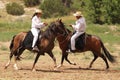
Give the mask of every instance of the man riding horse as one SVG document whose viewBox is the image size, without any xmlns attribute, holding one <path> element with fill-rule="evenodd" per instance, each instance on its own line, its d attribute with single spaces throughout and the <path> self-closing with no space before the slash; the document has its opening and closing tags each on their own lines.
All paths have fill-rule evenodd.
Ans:
<svg viewBox="0 0 120 80">
<path fill-rule="evenodd" d="M 72 15 L 75 16 L 77 20 L 75 23 L 75 25 L 69 25 L 72 27 L 74 27 L 72 28 L 76 31 L 75 32 L 71 38 L 71 48 L 72 49 L 68 50 L 68 52 L 72 51 L 70 52 L 75 52 L 76 51 L 75 44 L 75 39 L 80 36 L 84 33 L 85 33 L 86 27 L 86 23 L 85 19 L 80 11 L 77 12 Z"/>
</svg>

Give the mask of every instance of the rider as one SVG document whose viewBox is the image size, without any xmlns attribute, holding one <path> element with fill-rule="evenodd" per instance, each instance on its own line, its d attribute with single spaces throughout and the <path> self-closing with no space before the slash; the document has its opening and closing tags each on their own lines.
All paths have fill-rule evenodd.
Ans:
<svg viewBox="0 0 120 80">
<path fill-rule="evenodd" d="M 36 9 L 35 13 L 33 14 L 32 19 L 31 31 L 34 37 L 33 39 L 32 48 L 33 52 L 35 49 L 35 51 L 39 51 L 38 47 L 35 45 L 38 38 L 38 35 L 40 31 L 43 27 L 47 26 L 47 23 L 43 22 L 42 22 L 40 18 L 42 14 L 42 10 Z"/>
<path fill-rule="evenodd" d="M 71 38 L 71 52 L 75 52 L 76 48 L 75 47 L 75 40 L 76 38 L 84 33 L 86 29 L 86 23 L 85 19 L 80 11 L 78 11 L 72 15 L 75 16 L 77 20 L 75 23 L 75 25 L 71 25 L 69 26 L 73 27 L 74 31 L 75 29 L 75 33 Z"/>
</svg>

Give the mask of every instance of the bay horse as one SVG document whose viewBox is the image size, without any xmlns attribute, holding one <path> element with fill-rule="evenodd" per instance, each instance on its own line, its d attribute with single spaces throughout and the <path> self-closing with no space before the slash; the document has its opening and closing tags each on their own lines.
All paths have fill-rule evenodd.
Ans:
<svg viewBox="0 0 120 80">
<path fill-rule="evenodd" d="M 93 53 L 94 57 L 94 58 L 91 62 L 89 66 L 90 69 L 92 66 L 92 65 L 97 58 L 100 57 L 103 59 L 106 64 L 106 69 L 110 68 L 109 67 L 109 65 L 106 58 L 108 58 L 109 61 L 113 63 L 114 61 L 115 63 L 114 55 L 113 57 L 105 47 L 101 39 L 95 35 L 92 35 L 85 33 L 85 44 L 82 50 L 78 49 L 75 51 L 81 53 L 81 52 L 90 51 Z M 67 49 L 68 51 L 68 46 L 70 43 L 70 39 L 72 35 L 72 32 L 66 28 L 65 27 L 64 25 L 63 29 L 65 33 L 64 35 L 58 35 L 57 38 L 59 45 L 59 46 L 62 51 L 62 55 L 61 64 L 58 66 L 56 67 L 58 68 L 62 66 L 63 64 L 64 58 L 69 64 L 76 65 L 75 63 L 71 63 L 68 59 L 68 54 Z M 79 45 L 81 44 L 76 44 Z"/>
<path fill-rule="evenodd" d="M 57 21 L 51 23 L 46 30 L 42 33 L 41 32 L 41 37 L 38 42 L 40 43 L 38 44 L 37 44 L 39 49 L 39 53 L 38 51 L 32 68 L 32 71 L 35 71 L 35 65 L 38 60 L 39 56 L 44 54 L 45 52 L 53 59 L 55 67 L 56 65 L 56 59 L 53 54 L 52 51 L 54 47 L 54 41 L 57 35 L 60 34 L 62 35 L 64 33 L 62 28 L 60 27 L 64 25 L 61 24 L 61 20 L 57 20 Z M 21 32 L 19 33 L 13 37 L 13 38 L 10 45 L 10 51 L 9 60 L 7 64 L 5 65 L 5 69 L 9 66 L 12 58 L 14 55 L 15 64 L 14 62 L 14 67 L 17 71 L 18 69 L 17 64 L 17 60 L 20 59 L 20 55 L 22 54 L 25 49 L 32 51 L 32 50 L 31 48 L 27 48 L 20 44 L 24 43 L 23 42 L 28 32 Z"/>
</svg>

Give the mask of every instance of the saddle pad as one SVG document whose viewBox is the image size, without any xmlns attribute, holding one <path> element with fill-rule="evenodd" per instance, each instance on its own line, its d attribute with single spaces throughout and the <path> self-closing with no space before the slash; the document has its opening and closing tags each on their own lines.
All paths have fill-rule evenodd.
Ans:
<svg viewBox="0 0 120 80">
<path fill-rule="evenodd" d="M 30 31 L 29 31 L 26 36 L 23 42 L 23 46 L 27 48 L 32 48 L 33 36 L 32 32 Z"/>
</svg>

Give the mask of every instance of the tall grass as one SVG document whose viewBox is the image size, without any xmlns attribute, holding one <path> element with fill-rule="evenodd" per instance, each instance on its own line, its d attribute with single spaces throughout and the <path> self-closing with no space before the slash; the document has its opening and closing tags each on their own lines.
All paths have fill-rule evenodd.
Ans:
<svg viewBox="0 0 120 80">
<path fill-rule="evenodd" d="M 22 31 L 28 31 L 30 28 L 30 23 L 26 22 L 0 22 L 0 41 L 8 41 L 12 39 L 12 36 Z"/>
<path fill-rule="evenodd" d="M 102 40 L 103 42 L 107 42 L 113 44 L 113 43 L 120 44 L 120 36 L 119 38 L 120 32 L 120 25 L 117 25 L 117 29 L 116 31 L 112 31 L 110 28 L 110 25 L 105 25 L 107 24 L 103 25 L 91 24 L 87 24 L 87 27 L 86 32 L 93 35 L 99 36 Z M 8 41 L 12 39 L 12 36 L 22 31 L 26 31 L 30 30 L 31 26 L 31 21 L 29 20 L 30 21 L 26 20 L 21 20 L 23 21 L 8 22 L 3 22 L 5 21 L 0 22 L 0 41 Z M 76 19 L 72 16 L 63 16 L 65 17 L 61 17 L 62 21 L 64 22 L 65 26 L 66 27 L 72 31 L 72 28 L 67 25 L 72 24 L 74 24 L 75 20 Z M 42 20 L 48 23 L 52 23 L 51 22 L 56 20 L 59 18 L 51 18 L 49 19 L 44 19 Z"/>
</svg>

